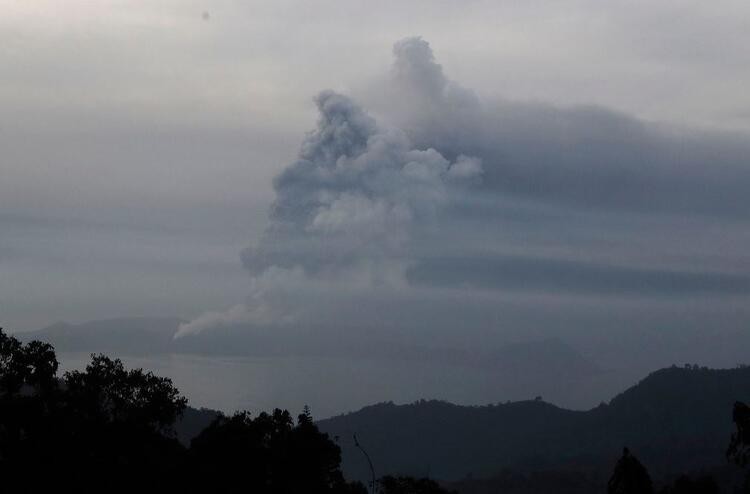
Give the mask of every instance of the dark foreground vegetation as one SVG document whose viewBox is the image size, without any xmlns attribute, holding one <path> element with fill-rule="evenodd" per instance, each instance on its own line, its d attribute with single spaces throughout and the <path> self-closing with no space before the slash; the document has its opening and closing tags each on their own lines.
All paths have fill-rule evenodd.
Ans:
<svg viewBox="0 0 750 494">
<path fill-rule="evenodd" d="M 126 370 L 121 361 L 96 354 L 84 371 L 69 372 L 59 377 L 55 350 L 48 344 L 35 341 L 24 344 L 0 331 L 0 492 L 17 493 L 65 492 L 90 493 L 170 492 L 307 494 L 338 493 L 364 494 L 375 490 L 383 494 L 447 494 L 455 489 L 466 493 L 595 492 L 593 485 L 583 490 L 566 475 L 538 478 L 507 473 L 484 481 L 468 480 L 450 485 L 404 476 L 386 476 L 369 485 L 347 481 L 341 471 L 341 451 L 337 443 L 319 430 L 306 410 L 294 420 L 287 410 L 252 417 L 244 411 L 228 417 L 220 414 L 186 445 L 178 440 L 174 426 L 186 410 L 187 402 L 169 380 L 141 370 Z M 656 492 L 646 468 L 625 448 L 605 488 L 609 494 L 650 494 Z M 750 408 L 739 402 L 734 407 L 735 429 L 725 455 L 743 469 L 750 461 Z M 656 491 L 664 494 L 716 494 L 720 488 L 711 476 L 682 476 Z M 750 494 L 750 480 L 746 479 L 735 491 Z"/>
<path fill-rule="evenodd" d="M 185 447 L 175 437 L 173 425 L 186 408 L 186 401 L 168 379 L 140 370 L 126 370 L 121 362 L 101 355 L 95 356 L 85 370 L 65 373 L 61 378 L 57 377 L 58 363 L 52 346 L 36 341 L 24 344 L 0 331 L 0 492 L 24 493 L 61 492 L 94 493 L 174 492 L 229 493 L 365 493 L 362 484 L 345 482 L 340 469 L 340 449 L 324 434 L 320 433 L 308 414 L 301 414 L 295 422 L 288 412 L 279 410 L 252 418 L 246 413 L 218 417 Z"/>
</svg>

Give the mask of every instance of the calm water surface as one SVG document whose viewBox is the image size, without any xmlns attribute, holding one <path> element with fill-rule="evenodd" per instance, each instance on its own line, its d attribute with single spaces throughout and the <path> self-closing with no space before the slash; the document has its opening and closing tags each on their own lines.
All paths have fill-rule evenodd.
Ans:
<svg viewBox="0 0 750 494">
<path fill-rule="evenodd" d="M 420 399 L 442 399 L 461 404 L 483 404 L 533 398 L 538 395 L 551 402 L 566 407 L 587 408 L 610 398 L 630 384 L 625 376 L 613 373 L 568 383 L 543 383 L 532 386 L 520 383 L 516 376 L 502 376 L 495 372 L 475 368 L 406 361 L 356 360 L 340 358 L 306 357 L 269 358 L 197 356 L 193 355 L 169 354 L 144 357 L 122 357 L 126 366 L 144 368 L 162 376 L 170 377 L 192 406 L 218 409 L 228 412 L 244 409 L 254 412 L 281 407 L 297 414 L 305 404 L 310 406 L 315 417 L 320 418 L 358 409 L 369 404 L 385 401 L 408 403 Z M 87 353 L 63 353 L 59 355 L 62 370 L 83 369 L 90 359 Z"/>
</svg>

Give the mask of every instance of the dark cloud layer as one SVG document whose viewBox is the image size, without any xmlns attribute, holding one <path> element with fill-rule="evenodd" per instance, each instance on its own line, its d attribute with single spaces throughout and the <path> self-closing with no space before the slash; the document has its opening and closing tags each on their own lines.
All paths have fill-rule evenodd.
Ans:
<svg viewBox="0 0 750 494">
<path fill-rule="evenodd" d="M 567 294 L 620 295 L 635 295 L 647 297 L 667 295 L 750 295 L 750 277 L 723 273 L 674 271 L 663 269 L 640 269 L 593 263 L 587 263 L 565 260 L 510 256 L 497 256 L 489 258 L 476 257 L 454 258 L 437 258 L 420 261 L 407 270 L 407 277 L 410 283 L 489 289 Z"/>
<path fill-rule="evenodd" d="M 388 84 L 360 95 L 370 112 L 350 98 L 327 90 L 315 99 L 320 114 L 317 127 L 304 139 L 298 158 L 276 177 L 268 227 L 258 241 L 242 253 L 242 262 L 252 276 L 254 286 L 246 302 L 224 312 L 209 313 L 182 327 L 182 334 L 228 325 L 292 327 L 326 325 L 339 328 L 370 327 L 373 320 L 379 321 L 380 331 L 426 334 L 451 332 L 445 325 L 473 324 L 485 332 L 504 304 L 508 308 L 497 334 L 526 326 L 545 312 L 585 325 L 592 304 L 600 303 L 602 311 L 638 300 L 652 308 L 645 312 L 666 321 L 675 301 L 700 298 L 709 305 L 747 297 L 750 292 L 745 250 L 750 244 L 750 230 L 747 226 L 750 146 L 741 136 L 713 134 L 653 124 L 598 107 L 560 108 L 536 103 L 490 102 L 445 77 L 427 42 L 418 37 L 397 41 Z M 560 331 L 559 324 L 549 324 L 550 331 Z"/>
<path fill-rule="evenodd" d="M 623 210 L 647 213 L 664 212 L 737 216 L 746 218 L 750 210 L 750 200 L 746 192 L 750 184 L 750 144 L 744 135 L 715 134 L 648 123 L 599 107 L 560 108 L 538 103 L 496 102 L 482 103 L 469 91 L 448 80 L 434 59 L 428 44 L 423 39 L 412 38 L 399 42 L 394 49 L 393 85 L 389 89 L 387 98 L 375 98 L 382 111 L 391 116 L 410 136 L 418 146 L 434 147 L 447 156 L 468 153 L 480 157 L 485 165 L 484 191 L 496 195 L 511 195 L 551 203 L 557 202 L 583 208 Z"/>
</svg>

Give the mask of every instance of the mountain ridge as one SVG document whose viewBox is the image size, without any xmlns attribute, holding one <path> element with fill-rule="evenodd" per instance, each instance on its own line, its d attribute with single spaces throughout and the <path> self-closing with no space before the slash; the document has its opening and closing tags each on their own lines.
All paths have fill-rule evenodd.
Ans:
<svg viewBox="0 0 750 494">
<path fill-rule="evenodd" d="M 24 341 L 29 341 L 35 339 L 51 343 L 58 351 L 100 353 L 129 354 L 150 354 L 167 352 L 178 326 L 185 321 L 175 317 L 124 317 L 90 321 L 78 324 L 73 324 L 60 321 L 39 330 L 18 333 L 14 335 Z"/>
<path fill-rule="evenodd" d="M 343 470 L 353 478 L 367 479 L 367 468 L 351 439 L 355 432 L 375 463 L 379 475 L 390 474 L 428 475 L 443 480 L 459 480 L 468 476 L 489 477 L 505 469 L 528 472 L 550 469 L 574 470 L 604 476 L 626 445 L 636 452 L 657 477 L 725 464 L 724 452 L 732 429 L 731 410 L 736 400 L 750 400 L 750 366 L 731 369 L 712 369 L 692 367 L 674 367 L 657 370 L 605 403 L 586 411 L 567 410 L 538 399 L 480 406 L 462 406 L 433 400 L 401 405 L 386 402 L 320 421 L 320 429 L 339 439 L 343 454 Z"/>
</svg>

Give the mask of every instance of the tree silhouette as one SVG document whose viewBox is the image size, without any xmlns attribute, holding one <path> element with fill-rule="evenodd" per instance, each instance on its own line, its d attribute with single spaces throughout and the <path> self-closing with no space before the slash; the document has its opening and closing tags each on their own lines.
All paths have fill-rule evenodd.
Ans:
<svg viewBox="0 0 750 494">
<path fill-rule="evenodd" d="M 190 462 L 194 480 L 192 484 L 197 492 L 207 489 L 221 493 L 248 492 L 267 493 L 323 493 L 366 492 L 362 484 L 346 484 L 339 467 L 341 458 L 338 446 L 317 429 L 308 412 L 299 415 L 296 426 L 289 412 L 276 409 L 272 414 L 262 413 L 253 419 L 248 412 L 237 413 L 230 417 L 221 416 L 192 441 L 190 451 Z"/>
<path fill-rule="evenodd" d="M 65 392 L 61 423 L 66 435 L 65 440 L 79 458 L 85 458 L 87 467 L 94 469 L 98 485 L 114 492 L 126 492 L 144 485 L 161 486 L 161 490 L 172 487 L 168 477 L 177 475 L 184 449 L 174 437 L 172 427 L 186 406 L 186 399 L 182 397 L 169 379 L 156 376 L 140 369 L 126 370 L 119 359 L 111 359 L 103 355 L 92 355 L 92 360 L 85 370 L 66 373 L 64 377 Z"/>
<path fill-rule="evenodd" d="M 158 377 L 141 369 L 127 370 L 119 359 L 112 359 L 103 355 L 92 355 L 92 360 L 83 372 L 73 371 L 65 374 L 65 382 L 69 404 L 78 417 L 83 420 L 96 423 L 127 424 L 154 432 L 171 432 L 171 427 L 187 405 L 187 399 L 180 396 L 179 392 L 168 378 Z"/>
<path fill-rule="evenodd" d="M 121 360 L 93 354 L 87 368 L 57 376 L 58 362 L 52 346 L 36 341 L 24 344 L 0 330 L 0 491 L 12 493 L 64 492 L 91 493 L 190 493 L 321 494 L 368 494 L 364 484 L 346 482 L 341 471 L 341 452 L 337 444 L 318 429 L 307 406 L 295 421 L 287 411 L 278 410 L 253 416 L 246 412 L 219 416 L 193 440 L 188 449 L 177 441 L 173 428 L 188 404 L 169 379 L 138 369 L 126 369 Z M 645 468 L 626 448 L 616 465 L 608 486 L 608 494 L 653 494 L 652 482 Z M 750 463 L 750 406 L 737 402 L 732 415 L 736 426 L 726 456 L 744 467 Z M 379 481 L 379 494 L 451 494 L 433 480 L 386 476 Z M 710 477 L 692 478 L 682 476 L 660 494 L 717 494 L 716 482 Z M 564 476 L 536 477 L 524 482 L 504 482 L 497 485 L 528 485 L 532 488 L 513 492 L 539 492 L 540 485 L 553 485 L 556 492 L 565 492 Z M 578 481 L 574 486 L 589 485 Z"/>
<path fill-rule="evenodd" d="M 341 455 L 339 447 L 317 429 L 307 406 L 295 423 L 288 411 L 279 410 L 253 418 L 245 411 L 228 417 L 221 415 L 194 439 L 189 450 L 176 441 L 173 426 L 185 409 L 187 402 L 169 380 L 139 369 L 126 369 L 120 360 L 94 354 L 84 370 L 65 373 L 61 380 L 57 375 L 58 363 L 52 346 L 36 341 L 24 344 L 0 331 L 0 472 L 3 492 L 35 493 L 49 491 L 88 493 L 177 492 L 245 492 L 279 494 L 367 494 L 362 483 L 346 483 L 340 469 Z"/>
<path fill-rule="evenodd" d="M 456 491 L 451 491 L 443 488 L 436 482 L 427 478 L 417 479 L 411 477 L 399 476 L 385 476 L 379 480 L 380 494 L 456 494 Z"/>
<path fill-rule="evenodd" d="M 750 459 L 750 406 L 738 401 L 734 404 L 733 415 L 733 421 L 737 430 L 732 434 L 727 452 L 728 457 L 739 465 L 743 467 L 747 466 Z"/>
<path fill-rule="evenodd" d="M 58 365 L 54 351 L 51 345 L 37 341 L 33 341 L 24 345 L 16 338 L 5 334 L 0 327 L 0 396 L 7 398 L 15 398 L 24 387 L 36 389 L 38 391 L 47 390 L 54 384 Z"/>
<path fill-rule="evenodd" d="M 629 452 L 628 448 L 624 448 L 622 457 L 618 461 L 615 467 L 613 474 L 608 483 L 608 494 L 653 494 L 653 488 L 651 479 L 645 467 Z"/>
<path fill-rule="evenodd" d="M 7 489 L 21 491 L 20 484 L 24 483 L 22 476 L 32 462 L 50 462 L 55 451 L 49 447 L 49 438 L 54 436 L 58 429 L 53 418 L 57 402 L 56 390 L 57 386 L 56 375 L 58 363 L 51 345 L 38 342 L 32 342 L 24 345 L 15 338 L 7 335 L 0 328 L 0 474 Z"/>
<path fill-rule="evenodd" d="M 186 400 L 182 398 L 169 380 L 140 370 L 125 370 L 121 361 L 95 355 L 86 370 L 67 373 L 62 380 L 57 377 L 58 364 L 54 350 L 50 345 L 36 341 L 24 344 L 0 331 L 0 472 L 6 492 L 42 492 L 48 490 L 87 492 L 130 492 L 148 487 L 162 492 L 175 483 L 169 476 L 175 474 L 183 448 L 170 434 L 170 428 L 186 405 Z"/>
<path fill-rule="evenodd" d="M 734 405 L 733 412 L 733 419 L 736 429 L 730 439 L 730 443 L 726 453 L 728 458 L 743 468 L 748 466 L 750 462 L 750 406 L 742 402 L 737 401 Z M 750 472 L 747 473 L 743 488 L 745 493 L 750 493 Z"/>
<path fill-rule="evenodd" d="M 676 479 L 673 485 L 666 487 L 660 491 L 660 494 L 719 494 L 719 488 L 713 477 L 709 476 L 702 476 L 695 479 L 682 475 Z"/>
</svg>

